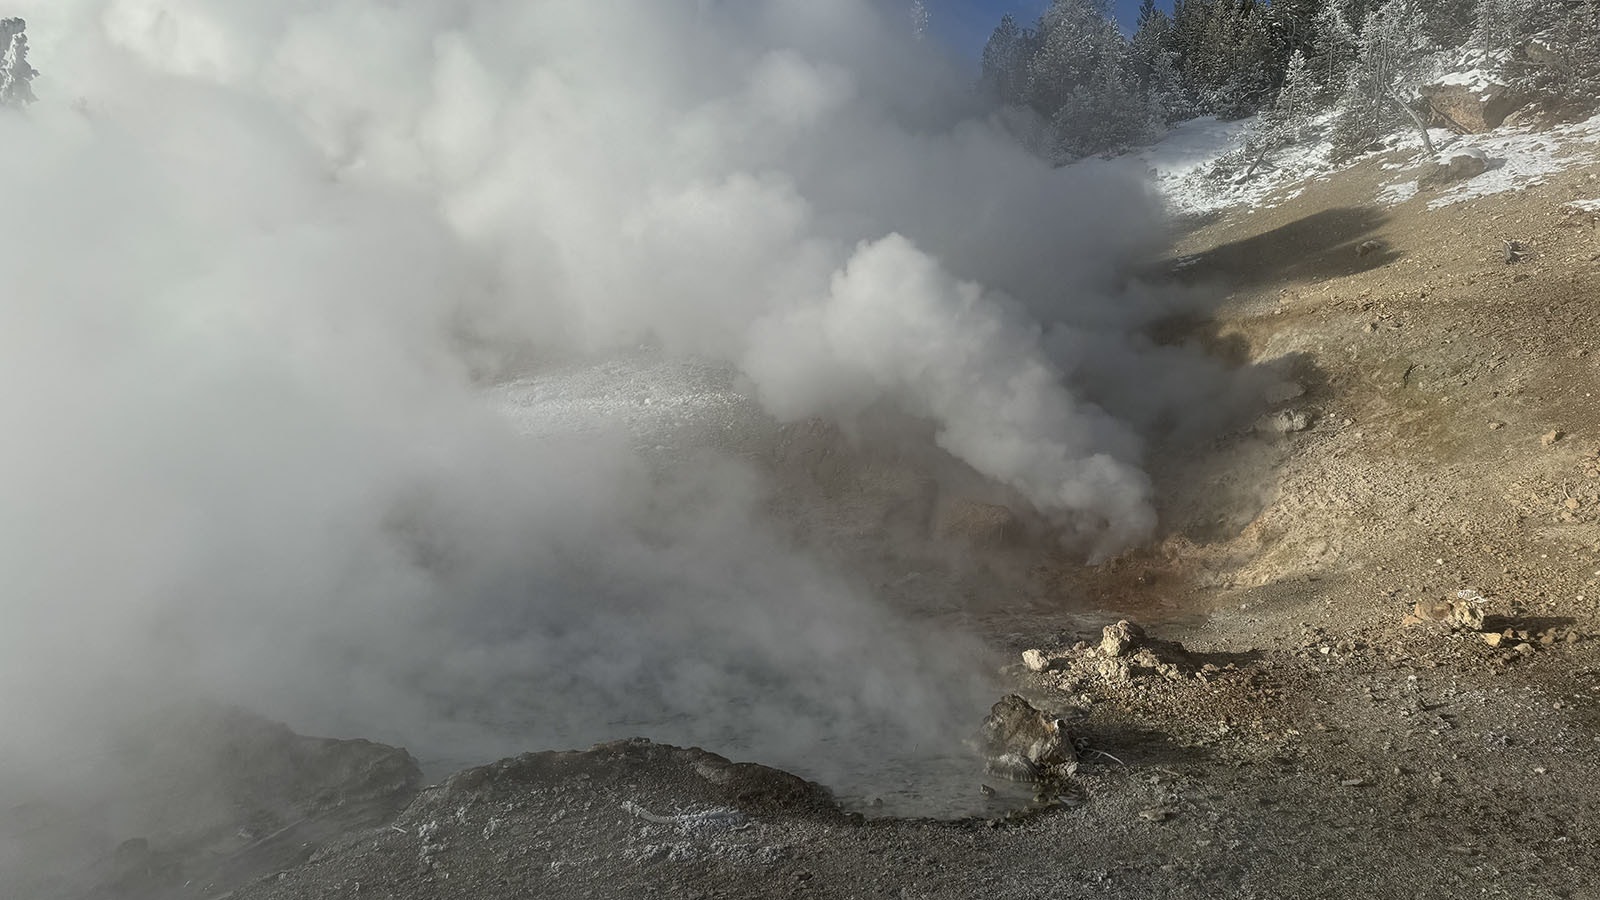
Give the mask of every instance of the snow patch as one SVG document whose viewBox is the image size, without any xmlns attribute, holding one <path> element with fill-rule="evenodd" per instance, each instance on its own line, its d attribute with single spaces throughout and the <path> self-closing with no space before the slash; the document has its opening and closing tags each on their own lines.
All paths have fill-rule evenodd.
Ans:
<svg viewBox="0 0 1600 900">
<path fill-rule="evenodd" d="M 1489 168 L 1482 174 L 1444 189 L 1428 200 L 1429 209 L 1436 209 L 1462 202 L 1540 185 L 1546 177 L 1574 165 L 1595 160 L 1594 144 L 1600 140 L 1600 115 L 1586 121 L 1556 128 L 1546 132 L 1523 130 L 1504 130 L 1472 136 L 1473 144 L 1456 147 L 1446 146 L 1437 156 L 1426 160 L 1427 165 L 1465 155 L 1485 159 Z M 1417 193 L 1416 180 L 1412 179 L 1383 186 L 1378 193 L 1378 201 L 1392 205 L 1404 202 Z M 1421 150 L 1420 140 L 1416 134 L 1408 134 L 1397 149 Z M 1435 140 L 1441 143 L 1462 138 L 1435 134 Z M 1413 164 L 1401 167 L 1414 175 L 1417 165 Z"/>
<path fill-rule="evenodd" d="M 1175 125 L 1158 143 L 1134 152 L 1131 157 L 1144 163 L 1174 215 L 1200 215 L 1242 205 L 1272 208 L 1301 194 L 1303 187 L 1282 192 L 1287 185 L 1306 180 L 1328 169 L 1327 158 L 1332 146 L 1325 142 L 1310 142 L 1273 152 L 1249 178 L 1221 179 L 1211 173 L 1218 159 L 1241 149 L 1254 132 L 1260 117 L 1224 122 L 1212 117 L 1202 117 Z"/>
<path fill-rule="evenodd" d="M 1271 208 L 1298 197 L 1310 181 L 1362 161 L 1362 156 L 1340 166 L 1330 162 L 1332 147 L 1328 141 L 1311 141 L 1272 152 L 1250 178 L 1221 179 L 1213 173 L 1218 160 L 1243 148 L 1258 122 L 1256 118 L 1227 122 L 1204 116 L 1173 127 L 1160 142 L 1130 154 L 1148 168 L 1152 179 L 1175 215 L 1202 215 L 1240 206 Z M 1600 141 L 1600 115 L 1586 121 L 1543 132 L 1505 130 L 1473 136 L 1470 146 L 1446 129 L 1430 129 L 1429 138 L 1442 149 L 1436 156 L 1424 154 L 1420 134 L 1410 129 L 1391 136 L 1386 143 L 1392 151 L 1412 153 L 1411 160 L 1381 164 L 1383 170 L 1396 172 L 1397 180 L 1378 189 L 1376 201 L 1391 206 L 1409 201 L 1419 194 L 1418 168 L 1464 155 L 1482 158 L 1488 165 L 1487 171 L 1431 195 L 1428 204 L 1431 209 L 1538 185 L 1548 176 L 1575 164 L 1595 161 L 1595 144 Z M 1436 83 L 1492 84 L 1487 69 L 1474 69 L 1445 76 Z M 1332 114 L 1312 124 L 1325 130 Z M 1078 164 L 1104 164 L 1097 160 Z"/>
<path fill-rule="evenodd" d="M 669 359 L 646 349 L 632 356 L 592 363 L 579 362 L 557 365 L 496 385 L 486 391 L 488 401 L 512 422 L 515 429 L 525 437 L 553 438 L 622 430 L 636 446 L 648 447 L 675 431 L 711 425 L 727 428 L 758 415 L 751 401 L 732 386 L 733 375 L 725 368 L 705 361 Z"/>
<path fill-rule="evenodd" d="M 1433 80 L 1433 84 L 1439 86 L 1458 86 L 1463 87 L 1479 95 L 1480 99 L 1489 100 L 1497 93 L 1505 90 L 1505 84 L 1491 73 L 1483 69 L 1472 69 L 1465 71 L 1449 73 Z"/>
<path fill-rule="evenodd" d="M 1386 205 L 1391 206 L 1406 202 L 1414 197 L 1420 188 L 1417 180 L 1388 185 L 1381 189 L 1378 196 L 1378 200 Z"/>
</svg>

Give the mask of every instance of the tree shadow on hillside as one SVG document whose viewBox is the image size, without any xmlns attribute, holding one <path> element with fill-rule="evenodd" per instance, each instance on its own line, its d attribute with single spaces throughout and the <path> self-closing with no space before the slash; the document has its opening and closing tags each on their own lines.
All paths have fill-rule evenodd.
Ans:
<svg viewBox="0 0 1600 900">
<path fill-rule="evenodd" d="M 1342 207 L 1321 211 L 1263 233 L 1219 246 L 1199 254 L 1166 260 L 1166 272 L 1188 284 L 1222 280 L 1237 288 L 1293 281 L 1306 281 L 1347 276 L 1380 267 L 1400 258 L 1401 254 L 1381 241 L 1363 251 L 1362 246 L 1389 219 L 1384 209 L 1369 207 Z"/>
</svg>

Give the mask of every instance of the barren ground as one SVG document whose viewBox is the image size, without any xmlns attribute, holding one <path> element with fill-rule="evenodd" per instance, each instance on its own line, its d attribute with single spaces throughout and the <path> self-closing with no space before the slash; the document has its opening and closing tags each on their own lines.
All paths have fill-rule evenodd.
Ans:
<svg viewBox="0 0 1600 900">
<path fill-rule="evenodd" d="M 1028 808 L 958 821 L 871 819 L 838 807 L 823 790 L 778 772 L 640 742 L 609 745 L 585 753 L 538 754 L 465 773 L 423 793 L 391 823 L 345 834 L 304 863 L 235 890 L 237 900 L 330 898 L 725 897 L 1600 897 L 1600 765 L 1600 460 L 1599 346 L 1600 234 L 1590 217 L 1564 215 L 1564 202 L 1600 195 L 1600 167 L 1575 167 L 1525 191 L 1428 211 L 1427 194 L 1387 210 L 1369 204 L 1384 176 L 1376 159 L 1277 208 L 1237 212 L 1179 235 L 1172 258 L 1193 258 L 1180 277 L 1223 287 L 1227 299 L 1210 320 L 1173 325 L 1171 338 L 1199 339 L 1243 365 L 1289 358 L 1304 393 L 1282 407 L 1306 415 L 1304 430 L 1250 429 L 1155 454 L 1164 525 L 1158 544 L 1086 572 L 1064 560 L 1038 561 L 1036 547 L 977 548 L 1001 568 L 1027 558 L 1013 598 L 977 600 L 960 613 L 1013 659 L 1032 647 L 1063 660 L 1103 622 L 1128 617 L 1197 654 L 1198 677 L 1109 680 L 1065 661 L 1037 674 L 1016 663 L 1006 675 L 1035 704 L 1064 715 L 1087 749 L 1069 789 Z M 1415 605 L 1455 599 L 1464 590 L 1482 595 L 1486 633 L 1404 621 Z M 940 513 L 901 507 L 877 520 L 889 527 Z M 216 896 L 223 883 L 165 885 L 185 896 Z M 780 451 L 814 461 L 806 433 L 795 433 Z M 1523 241 L 1529 257 L 1508 265 L 1502 240 Z M 838 494 L 859 496 L 856 477 L 832 473 Z"/>
</svg>

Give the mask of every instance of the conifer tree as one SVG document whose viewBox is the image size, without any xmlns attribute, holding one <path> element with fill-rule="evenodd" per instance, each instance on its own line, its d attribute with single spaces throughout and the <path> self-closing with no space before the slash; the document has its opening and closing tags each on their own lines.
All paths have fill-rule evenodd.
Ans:
<svg viewBox="0 0 1600 900">
<path fill-rule="evenodd" d="M 1409 105 L 1410 93 L 1427 69 L 1431 48 L 1418 0 L 1390 0 L 1384 6 L 1368 14 L 1360 36 L 1356 64 L 1341 103 L 1341 112 L 1334 129 L 1335 148 L 1342 155 L 1351 155 L 1389 133 L 1405 119 L 1409 119 L 1417 129 L 1429 153 L 1435 152 L 1424 121 Z"/>
<path fill-rule="evenodd" d="M 1307 56 L 1308 73 L 1316 87 L 1319 100 L 1329 105 L 1344 92 L 1358 53 L 1358 39 L 1343 12 L 1339 0 L 1322 0 L 1314 23 L 1312 44 Z"/>
<path fill-rule="evenodd" d="M 22 18 L 6 18 L 0 21 L 0 44 L 4 49 L 0 56 L 0 105 L 19 108 L 36 100 L 30 84 L 39 73 L 28 63 L 28 47 L 25 33 L 26 23 Z"/>
</svg>

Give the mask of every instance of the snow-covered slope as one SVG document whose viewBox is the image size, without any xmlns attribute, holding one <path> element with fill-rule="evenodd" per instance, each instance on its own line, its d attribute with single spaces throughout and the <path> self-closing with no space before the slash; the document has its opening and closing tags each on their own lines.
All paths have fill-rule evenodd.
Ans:
<svg viewBox="0 0 1600 900">
<path fill-rule="evenodd" d="M 1595 161 L 1600 139 L 1600 115 L 1586 121 L 1541 132 L 1518 129 L 1501 129 L 1485 135 L 1449 136 L 1441 147 L 1441 156 L 1447 156 L 1461 148 L 1475 148 L 1487 157 L 1488 169 L 1482 174 L 1427 195 L 1428 207 L 1434 208 L 1537 185 L 1546 177 L 1575 164 Z M 1391 205 L 1408 200 L 1417 193 L 1417 176 L 1425 173 L 1432 160 L 1423 157 L 1405 169 L 1410 178 L 1386 185 L 1379 197 Z M 1407 149 L 1418 149 L 1413 142 Z"/>
<path fill-rule="evenodd" d="M 1249 179 L 1225 179 L 1211 173 L 1218 159 L 1240 150 L 1258 123 L 1258 117 L 1228 122 L 1204 116 L 1175 125 L 1160 141 L 1131 155 L 1146 165 L 1176 215 L 1200 215 L 1232 207 L 1282 203 L 1299 192 L 1291 187 L 1288 192 L 1281 190 L 1331 169 L 1326 160 L 1330 147 L 1322 141 L 1292 147 L 1274 154 Z"/>
<path fill-rule="evenodd" d="M 1249 179 L 1220 177 L 1213 171 L 1218 160 L 1241 149 L 1256 125 L 1256 118 L 1225 122 L 1207 116 L 1176 125 L 1159 141 L 1130 155 L 1144 165 L 1176 215 L 1198 215 L 1245 206 L 1275 206 L 1295 198 L 1309 181 L 1370 160 L 1370 154 L 1336 165 L 1329 160 L 1331 145 L 1325 140 L 1312 140 L 1274 153 Z M 1422 192 L 1418 182 L 1438 160 L 1424 152 L 1419 134 L 1412 131 L 1399 132 L 1387 141 L 1389 160 L 1382 166 L 1396 175 L 1378 189 L 1372 201 L 1389 206 L 1420 199 L 1433 208 L 1531 186 L 1573 164 L 1593 161 L 1600 146 L 1600 117 L 1543 132 L 1507 128 L 1483 135 L 1459 135 L 1437 128 L 1429 134 L 1444 159 L 1469 147 L 1481 152 L 1488 160 L 1487 172 L 1442 189 Z"/>
</svg>

